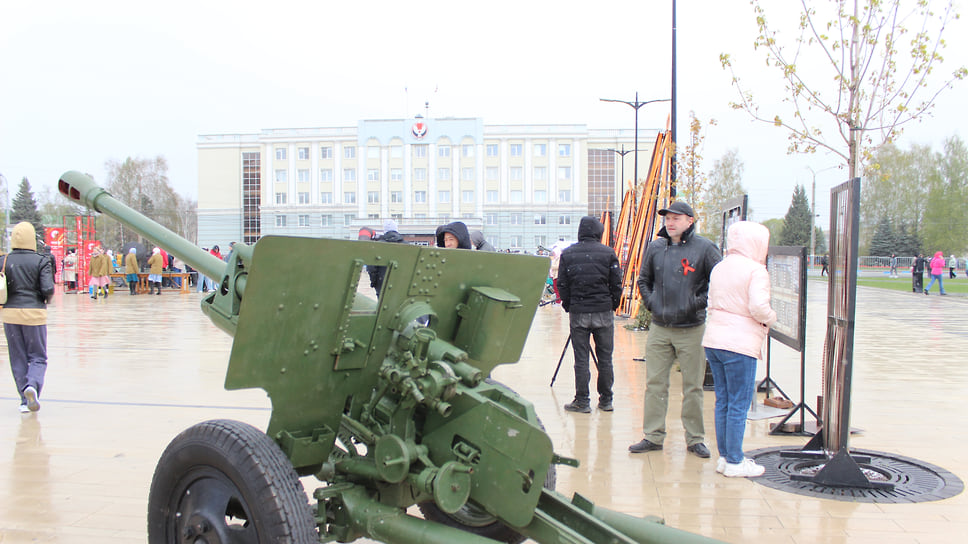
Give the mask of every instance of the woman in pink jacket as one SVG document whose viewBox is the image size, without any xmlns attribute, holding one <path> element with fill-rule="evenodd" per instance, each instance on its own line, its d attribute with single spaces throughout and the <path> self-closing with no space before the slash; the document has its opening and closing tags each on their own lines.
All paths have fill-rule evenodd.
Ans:
<svg viewBox="0 0 968 544">
<path fill-rule="evenodd" d="M 944 290 L 942 276 L 945 266 L 945 259 L 942 251 L 937 251 L 930 262 L 930 269 L 931 281 L 928 286 L 924 291 L 924 295 L 928 295 L 931 288 L 937 279 L 939 284 L 940 294 L 943 295 L 947 295 Z"/>
<path fill-rule="evenodd" d="M 715 408 L 715 426 L 719 456 L 717 471 L 728 477 L 755 477 L 763 474 L 765 468 L 744 457 L 742 445 L 746 426 L 747 413 L 753 397 L 756 362 L 761 355 L 770 326 L 776 321 L 776 314 L 770 305 L 770 280 L 765 265 L 769 242 L 769 230 L 758 223 L 742 221 L 730 226 L 727 235 L 727 250 L 725 258 L 712 270 L 709 286 L 708 303 L 708 320 L 702 342 L 714 379 L 716 399 Z"/>
</svg>

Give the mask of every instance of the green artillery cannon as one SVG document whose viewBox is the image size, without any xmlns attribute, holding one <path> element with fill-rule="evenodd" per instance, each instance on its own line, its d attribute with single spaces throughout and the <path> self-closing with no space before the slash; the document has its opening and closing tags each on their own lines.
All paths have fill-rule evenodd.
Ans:
<svg viewBox="0 0 968 544">
<path fill-rule="evenodd" d="M 234 337 L 225 383 L 226 389 L 263 388 L 272 400 L 272 412 L 266 433 L 239 421 L 215 420 L 194 425 L 173 439 L 157 464 L 148 499 L 148 536 L 151 543 L 285 543 L 350 542 L 363 537 L 389 543 L 517 543 L 528 537 L 542 543 L 713 542 L 706 538 L 665 526 L 657 518 L 639 518 L 601 508 L 577 494 L 570 500 L 554 491 L 556 465 L 578 466 L 578 461 L 556 455 L 531 403 L 488 378 L 494 366 L 518 361 L 546 280 L 546 258 L 367 242 L 268 236 L 253 245 L 235 244 L 227 264 L 122 204 L 84 174 L 70 170 L 59 179 L 59 191 L 73 201 L 113 217 L 218 282 L 218 289 L 202 298 L 202 311 L 219 327 Z M 385 266 L 387 271 L 379 300 L 363 294 L 359 282 L 365 266 Z M 310 503 L 299 477 L 312 475 L 321 482 Z M 424 519 L 406 513 L 417 504 Z"/>
</svg>

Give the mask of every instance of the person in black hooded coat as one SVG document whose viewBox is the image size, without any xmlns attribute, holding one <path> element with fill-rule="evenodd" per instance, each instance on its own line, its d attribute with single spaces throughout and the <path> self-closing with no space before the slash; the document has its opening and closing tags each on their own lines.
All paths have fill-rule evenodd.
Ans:
<svg viewBox="0 0 968 544">
<path fill-rule="evenodd" d="M 581 219 L 578 230 L 578 243 L 568 247 L 561 253 L 558 270 L 558 286 L 562 307 L 569 315 L 571 339 L 574 351 L 576 392 L 574 400 L 563 407 L 568 411 L 590 413 L 589 386 L 590 376 L 589 365 L 590 337 L 594 337 L 598 371 L 597 388 L 599 396 L 599 410 L 612 411 L 613 392 L 612 387 L 614 379 L 612 361 L 614 326 L 614 312 L 618 308 L 622 291 L 622 271 L 614 250 L 600 242 L 604 229 L 603 225 L 595 217 L 587 216 Z"/>
<path fill-rule="evenodd" d="M 458 221 L 443 225 L 437 228 L 436 233 L 437 247 L 448 248 L 471 249 L 472 247 L 470 235 L 466 225 L 462 222 Z M 448 240 L 448 233 L 452 238 Z"/>
<path fill-rule="evenodd" d="M 370 279 L 370 285 L 375 291 L 378 298 L 382 288 L 386 273 L 386 266 L 367 265 L 366 269 Z M 384 234 L 374 239 L 378 241 L 393 243 L 405 243 L 405 239 L 398 231 L 397 223 L 393 220 L 388 220 L 384 225 Z"/>
</svg>

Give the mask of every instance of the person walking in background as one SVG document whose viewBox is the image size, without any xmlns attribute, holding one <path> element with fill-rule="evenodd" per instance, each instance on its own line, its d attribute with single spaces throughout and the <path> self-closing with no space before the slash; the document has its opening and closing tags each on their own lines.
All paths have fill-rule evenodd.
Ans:
<svg viewBox="0 0 968 544">
<path fill-rule="evenodd" d="M 77 286 L 77 255 L 75 249 L 69 249 L 68 252 L 63 261 L 64 279 L 65 288 L 68 290 L 76 290 Z"/>
<path fill-rule="evenodd" d="M 890 267 L 889 277 L 893 278 L 898 278 L 897 272 L 897 268 L 898 260 L 896 254 L 892 254 L 889 261 Z"/>
<path fill-rule="evenodd" d="M 912 266 L 912 292 L 919 293 L 923 291 L 923 274 L 925 266 L 925 260 L 923 254 L 917 254 L 914 258 Z"/>
<path fill-rule="evenodd" d="M 481 251 L 488 251 L 492 252 L 496 251 L 493 245 L 487 242 L 481 230 L 475 230 L 470 232 L 470 238 L 473 249 Z"/>
<path fill-rule="evenodd" d="M 828 274 L 828 256 L 825 254 L 821 259 L 821 263 L 822 267 L 821 274 L 822 277 Z"/>
<path fill-rule="evenodd" d="M 761 224 L 745 221 L 739 221 L 731 225 L 727 232 L 727 253 L 723 260 L 712 269 L 709 286 L 709 316 L 702 342 L 713 375 L 716 398 L 714 416 L 718 455 L 716 471 L 728 477 L 756 477 L 764 474 L 764 467 L 745 457 L 742 448 L 747 416 L 753 398 L 757 359 L 762 357 L 769 328 L 778 317 L 770 305 L 771 294 L 770 279 L 765 266 L 769 242 L 769 230 Z"/>
<path fill-rule="evenodd" d="M 949 268 L 949 279 L 957 278 L 955 277 L 957 276 L 956 272 L 958 260 L 953 253 L 949 258 L 947 263 Z"/>
<path fill-rule="evenodd" d="M 139 277 L 138 275 L 139 267 L 137 257 L 137 250 L 135 247 L 131 247 L 125 257 L 125 278 L 128 284 L 130 295 L 136 295 Z"/>
<path fill-rule="evenodd" d="M 437 247 L 448 248 L 471 249 L 472 245 L 467 227 L 463 222 L 457 221 L 440 226 L 436 230 L 436 237 Z"/>
<path fill-rule="evenodd" d="M 96 246 L 92 251 L 92 255 L 88 266 L 89 282 L 89 290 L 91 298 L 96 300 L 100 296 L 106 297 L 110 278 L 108 274 L 108 264 L 103 250 L 100 246 Z"/>
<path fill-rule="evenodd" d="M 942 275 L 946 263 L 942 251 L 937 251 L 930 262 L 930 270 L 931 280 L 927 288 L 924 289 L 924 294 L 928 295 L 931 288 L 934 284 L 938 280 L 940 293 L 942 295 L 946 295 L 943 285 Z"/>
<path fill-rule="evenodd" d="M 637 453 L 661 450 L 666 433 L 666 420 L 671 370 L 676 359 L 680 363 L 683 395 L 681 417 L 688 451 L 701 458 L 708 458 L 711 454 L 704 443 L 703 404 L 703 381 L 705 373 L 705 360 L 701 343 L 705 326 L 708 285 L 711 270 L 721 259 L 720 252 L 713 243 L 697 234 L 693 210 L 686 202 L 676 201 L 657 213 L 666 219 L 657 239 L 650 242 L 646 249 L 637 283 L 646 309 L 653 313 L 646 348 L 647 385 L 644 402 L 643 440 L 628 447 L 630 452 Z"/>
<path fill-rule="evenodd" d="M 148 277 L 149 287 L 149 294 L 154 294 L 161 295 L 161 289 L 162 273 L 164 266 L 164 258 L 162 257 L 160 248 L 156 247 L 152 251 L 152 256 L 148 259 L 149 273 Z M 156 294 L 154 291 L 155 287 L 157 290 Z"/>
<path fill-rule="evenodd" d="M 558 285 L 562 307 L 569 315 L 570 337 L 573 348 L 576 393 L 573 402 L 564 405 L 564 409 L 572 412 L 591 413 L 589 386 L 590 376 L 589 365 L 590 337 L 594 338 L 598 376 L 597 387 L 599 398 L 598 406 L 601 411 L 613 412 L 613 394 L 612 387 L 614 380 L 612 357 L 614 337 L 614 312 L 618 308 L 622 290 L 622 273 L 615 251 L 600 242 L 604 229 L 603 225 L 595 217 L 585 216 L 580 221 L 578 229 L 578 243 L 566 248 L 561 254 L 558 271 Z"/>
<path fill-rule="evenodd" d="M 50 260 L 36 252 L 37 242 L 34 227 L 28 222 L 21 222 L 14 226 L 11 237 L 11 252 L 3 258 L 2 268 L 6 276 L 7 290 L 7 300 L 0 312 L 7 344 L 11 369 L 20 399 L 19 412 L 39 411 L 40 407 L 39 398 L 43 388 L 47 366 L 47 305 L 54 293 L 54 280 Z"/>
</svg>

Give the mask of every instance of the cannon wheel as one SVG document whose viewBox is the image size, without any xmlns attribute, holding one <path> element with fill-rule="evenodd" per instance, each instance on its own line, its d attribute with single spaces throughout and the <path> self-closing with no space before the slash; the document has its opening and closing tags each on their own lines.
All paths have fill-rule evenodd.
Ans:
<svg viewBox="0 0 968 544">
<path fill-rule="evenodd" d="M 318 543 L 318 535 L 306 494 L 289 460 L 272 440 L 261 431 L 247 424 L 229 420 L 212 420 L 189 427 L 170 442 L 156 467 L 150 489 L 148 503 L 148 541 L 153 544 L 189 542 L 206 542 L 212 544 L 290 542 L 296 544 Z"/>
<path fill-rule="evenodd" d="M 426 502 L 418 504 L 418 506 L 425 519 L 463 530 L 484 537 L 509 544 L 518 544 L 524 541 L 525 537 L 505 524 L 476 504 L 469 502 L 456 512 L 452 514 L 444 513 L 434 502 Z M 556 485 L 556 465 L 550 465 L 543 487 L 554 490 Z M 490 379 L 486 379 L 488 383 L 503 385 Z M 538 424 L 544 431 L 544 426 L 538 418 Z"/>
</svg>

